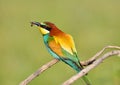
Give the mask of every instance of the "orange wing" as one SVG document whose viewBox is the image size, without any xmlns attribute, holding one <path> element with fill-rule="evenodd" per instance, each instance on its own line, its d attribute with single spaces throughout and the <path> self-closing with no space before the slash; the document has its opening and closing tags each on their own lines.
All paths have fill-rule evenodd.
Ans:
<svg viewBox="0 0 120 85">
<path fill-rule="evenodd" d="M 73 39 L 71 35 L 63 33 L 64 34 L 62 34 L 58 36 L 54 36 L 55 42 L 60 44 L 61 47 L 68 52 L 73 55 L 73 52 L 77 53 Z"/>
<path fill-rule="evenodd" d="M 49 45 L 50 49 L 54 52 L 59 56 L 63 56 L 62 50 L 60 44 L 55 42 L 55 40 L 51 40 L 48 45 Z"/>
</svg>

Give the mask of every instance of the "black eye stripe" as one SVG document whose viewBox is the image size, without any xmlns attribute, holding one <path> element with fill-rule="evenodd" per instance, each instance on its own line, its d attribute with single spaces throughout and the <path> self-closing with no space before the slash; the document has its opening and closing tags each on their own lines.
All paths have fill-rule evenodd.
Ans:
<svg viewBox="0 0 120 85">
<path fill-rule="evenodd" d="M 47 25 L 40 25 L 41 27 L 49 31 L 51 30 L 51 28 L 46 26 Z"/>
<path fill-rule="evenodd" d="M 49 31 L 52 29 L 49 27 L 44 28 Z"/>
<path fill-rule="evenodd" d="M 43 28 L 46 28 L 48 26 L 44 25 L 39 25 Z"/>
</svg>

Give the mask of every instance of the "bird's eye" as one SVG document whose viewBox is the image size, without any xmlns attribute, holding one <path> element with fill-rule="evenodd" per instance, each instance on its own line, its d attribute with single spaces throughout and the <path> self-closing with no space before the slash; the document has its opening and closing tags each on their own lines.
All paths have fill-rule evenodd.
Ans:
<svg viewBox="0 0 120 85">
<path fill-rule="evenodd" d="M 45 29 L 49 31 L 52 29 L 45 24 L 43 23 L 42 22 L 40 26 Z"/>
<path fill-rule="evenodd" d="M 48 26 L 44 25 L 39 25 L 43 28 L 46 28 Z"/>
<path fill-rule="evenodd" d="M 40 23 L 40 26 L 43 28 L 47 27 L 46 24 L 42 23 Z"/>
<path fill-rule="evenodd" d="M 42 28 L 46 28 L 47 27 L 45 23 L 40 23 L 40 25 Z"/>
</svg>

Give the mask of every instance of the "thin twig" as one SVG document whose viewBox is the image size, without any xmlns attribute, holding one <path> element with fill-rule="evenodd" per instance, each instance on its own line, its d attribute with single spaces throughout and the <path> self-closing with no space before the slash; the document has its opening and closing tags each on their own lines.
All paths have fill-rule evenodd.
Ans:
<svg viewBox="0 0 120 85">
<path fill-rule="evenodd" d="M 120 47 L 118 46 L 107 46 L 105 47 L 94 55 L 94 56 L 89 59 L 85 61 L 81 61 L 81 63 L 83 66 L 87 66 L 93 63 L 106 49 L 120 49 Z"/>
<path fill-rule="evenodd" d="M 91 70 L 100 64 L 102 61 L 111 56 L 118 55 L 120 55 L 120 50 L 113 50 L 115 51 L 111 51 L 105 54 L 101 57 L 99 58 L 90 65 L 88 66 L 80 72 L 69 79 L 62 84 L 63 85 L 69 85 L 76 81 L 77 79 L 83 76 Z"/>
<path fill-rule="evenodd" d="M 19 84 L 20 85 L 27 85 L 29 83 L 43 72 L 47 69 L 51 67 L 51 66 L 55 64 L 60 60 L 54 59 L 52 60 L 46 64 L 45 64 L 41 67 L 35 72 L 32 74 Z"/>
</svg>

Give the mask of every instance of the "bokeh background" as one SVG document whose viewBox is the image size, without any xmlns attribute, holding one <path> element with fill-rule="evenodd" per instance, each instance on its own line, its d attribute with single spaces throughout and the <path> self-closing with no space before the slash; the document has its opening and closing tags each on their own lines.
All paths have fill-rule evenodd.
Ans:
<svg viewBox="0 0 120 85">
<path fill-rule="evenodd" d="M 42 37 L 39 31 L 36 27 L 31 27 L 30 24 L 31 21 L 37 21 L 41 22 L 46 21 L 50 21 L 54 23 L 62 30 L 72 35 L 74 38 L 79 57 L 81 60 L 85 60 L 91 57 L 105 46 L 110 45 L 115 45 L 120 46 L 120 0 L 0 0 L 0 85 L 17 85 L 28 76 L 39 68 L 39 67 L 53 59 L 46 50 L 43 42 Z M 91 81 L 93 85 L 120 85 L 120 57 L 115 56 L 106 60 L 96 68 L 89 72 L 88 77 Z M 76 73 L 68 66 L 61 62 L 59 62 L 30 83 L 29 85 L 59 85 Z M 83 81 L 79 79 L 72 85 L 84 85 Z"/>
</svg>

